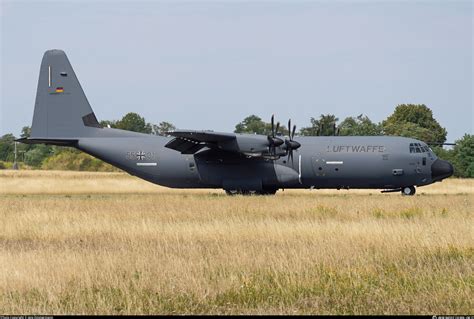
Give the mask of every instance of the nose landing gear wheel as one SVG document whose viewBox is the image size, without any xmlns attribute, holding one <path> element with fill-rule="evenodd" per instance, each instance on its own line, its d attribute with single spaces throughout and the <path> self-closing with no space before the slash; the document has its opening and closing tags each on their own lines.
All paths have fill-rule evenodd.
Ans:
<svg viewBox="0 0 474 319">
<path fill-rule="evenodd" d="M 416 192 L 416 190 L 414 186 L 406 186 L 408 187 L 403 187 L 401 191 L 402 195 L 411 196 L 415 194 Z"/>
</svg>

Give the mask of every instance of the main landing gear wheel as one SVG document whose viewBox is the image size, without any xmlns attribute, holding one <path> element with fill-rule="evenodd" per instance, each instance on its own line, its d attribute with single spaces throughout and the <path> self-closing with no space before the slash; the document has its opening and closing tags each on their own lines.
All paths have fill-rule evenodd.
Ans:
<svg viewBox="0 0 474 319">
<path fill-rule="evenodd" d="M 237 190 L 225 190 L 225 191 L 228 196 L 232 196 L 240 194 L 239 193 L 239 191 Z"/>
<path fill-rule="evenodd" d="M 277 189 L 266 189 L 268 190 L 264 190 L 260 191 L 260 195 L 275 195 L 277 191 Z"/>
<path fill-rule="evenodd" d="M 263 190 L 259 191 L 251 190 L 243 190 L 245 191 L 239 190 L 225 190 L 226 194 L 230 196 L 239 195 L 249 196 L 250 195 L 276 195 L 274 194 L 278 191 L 275 189 L 270 189 L 268 190 Z"/>
<path fill-rule="evenodd" d="M 403 187 L 401 191 L 402 195 L 411 196 L 415 194 L 416 192 L 416 190 L 414 186 L 405 186 L 407 187 Z"/>
</svg>

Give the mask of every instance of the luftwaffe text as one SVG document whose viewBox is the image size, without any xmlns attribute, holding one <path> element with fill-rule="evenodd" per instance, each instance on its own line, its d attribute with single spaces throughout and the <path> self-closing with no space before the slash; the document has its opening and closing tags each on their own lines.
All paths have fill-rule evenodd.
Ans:
<svg viewBox="0 0 474 319">
<path fill-rule="evenodd" d="M 335 145 L 329 146 L 328 144 L 327 148 L 327 152 L 335 152 L 356 153 L 373 153 L 378 152 L 382 153 L 385 152 L 385 147 L 381 145 Z"/>
</svg>

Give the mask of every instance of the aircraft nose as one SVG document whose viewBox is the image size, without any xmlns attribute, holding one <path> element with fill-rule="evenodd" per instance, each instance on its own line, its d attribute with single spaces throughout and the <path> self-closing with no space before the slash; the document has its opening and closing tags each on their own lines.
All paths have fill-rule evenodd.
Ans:
<svg viewBox="0 0 474 319">
<path fill-rule="evenodd" d="M 453 175 L 454 170 L 452 164 L 449 162 L 444 160 L 438 159 L 436 159 L 435 163 L 434 161 L 431 167 L 431 171 L 432 179 L 436 181 L 441 180 L 450 176 Z"/>
</svg>

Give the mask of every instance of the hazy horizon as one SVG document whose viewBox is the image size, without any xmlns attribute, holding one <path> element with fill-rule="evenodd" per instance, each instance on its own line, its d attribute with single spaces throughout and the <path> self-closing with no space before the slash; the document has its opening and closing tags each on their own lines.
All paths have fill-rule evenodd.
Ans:
<svg viewBox="0 0 474 319">
<path fill-rule="evenodd" d="M 449 143 L 473 131 L 473 4 L 469 1 L 449 2 L 330 2 L 326 1 L 310 2 L 150 2 L 71 1 L 65 2 L 1 1 L 1 84 L 0 134 L 12 133 L 18 136 L 22 127 L 31 125 L 40 63 L 44 51 L 55 48 L 66 52 L 98 120 L 115 120 L 130 112 L 136 112 L 152 123 L 168 121 L 180 128 L 233 131 L 236 124 L 252 113 L 268 122 L 273 113 L 278 121 L 286 123 L 289 117 L 300 128 L 310 125 L 309 118 L 329 113 L 335 114 L 340 120 L 363 113 L 375 122 L 381 121 L 391 114 L 397 104 L 425 104 L 433 110 L 434 117 L 447 129 Z"/>
</svg>

